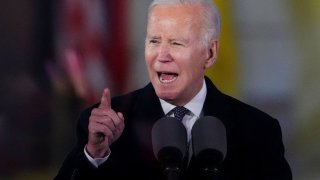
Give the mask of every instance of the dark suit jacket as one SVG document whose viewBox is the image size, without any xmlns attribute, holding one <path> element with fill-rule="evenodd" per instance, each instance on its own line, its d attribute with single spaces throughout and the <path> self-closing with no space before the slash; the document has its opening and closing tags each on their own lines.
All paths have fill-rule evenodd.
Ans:
<svg viewBox="0 0 320 180">
<path fill-rule="evenodd" d="M 93 167 L 86 158 L 83 151 L 87 142 L 88 130 L 88 121 L 92 108 L 97 107 L 98 104 L 82 112 L 78 122 L 77 131 L 77 136 L 78 140 L 75 147 L 66 158 L 55 179 L 130 179 L 149 180 L 164 179 L 161 167 L 159 163 L 155 158 L 153 154 L 151 138 L 151 129 L 154 123 L 159 119 L 164 116 L 159 100 L 155 93 L 153 86 L 149 83 L 146 87 L 112 99 L 112 108 L 118 112 L 123 112 L 125 119 L 125 130 L 119 139 L 111 145 L 111 154 L 106 162 L 98 168 Z M 227 134 L 227 154 L 225 160 L 216 173 L 218 179 L 243 179 L 247 180 L 252 179 L 261 180 L 265 179 L 276 180 L 286 180 L 292 179 L 291 170 L 284 156 L 284 149 L 281 131 L 278 121 L 265 113 L 255 108 L 222 93 L 218 90 L 208 78 L 206 78 L 207 90 L 207 94 L 202 112 L 206 116 L 214 116 L 221 120 L 225 125 Z M 196 160 L 192 158 L 190 165 L 185 171 L 181 173 L 181 179 L 203 179 L 199 170 Z"/>
</svg>

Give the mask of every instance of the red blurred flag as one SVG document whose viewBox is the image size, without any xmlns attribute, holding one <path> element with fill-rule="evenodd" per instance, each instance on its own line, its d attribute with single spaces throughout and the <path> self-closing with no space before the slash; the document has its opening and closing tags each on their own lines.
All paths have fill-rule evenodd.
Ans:
<svg viewBox="0 0 320 180">
<path fill-rule="evenodd" d="M 126 88 L 127 82 L 128 62 L 127 58 L 128 50 L 127 43 L 127 24 L 126 19 L 127 17 L 126 0 L 116 1 L 92 0 L 62 0 L 58 21 L 58 29 L 57 46 L 59 61 L 64 67 L 77 95 L 84 99 L 89 104 L 99 100 L 103 87 L 109 87 L 114 94 L 121 93 Z"/>
</svg>

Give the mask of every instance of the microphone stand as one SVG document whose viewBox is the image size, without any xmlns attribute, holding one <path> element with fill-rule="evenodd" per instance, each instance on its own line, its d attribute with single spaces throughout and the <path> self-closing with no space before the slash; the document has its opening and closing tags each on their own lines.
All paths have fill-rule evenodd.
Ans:
<svg viewBox="0 0 320 180">
<path fill-rule="evenodd" d="M 209 167 L 205 168 L 203 171 L 204 179 L 207 180 L 217 180 L 218 178 L 217 176 L 218 170 L 217 168 Z"/>
<path fill-rule="evenodd" d="M 179 176 L 180 168 L 177 166 L 171 165 L 167 165 L 169 166 L 166 166 L 164 170 L 165 176 L 167 180 L 179 180 Z"/>
</svg>

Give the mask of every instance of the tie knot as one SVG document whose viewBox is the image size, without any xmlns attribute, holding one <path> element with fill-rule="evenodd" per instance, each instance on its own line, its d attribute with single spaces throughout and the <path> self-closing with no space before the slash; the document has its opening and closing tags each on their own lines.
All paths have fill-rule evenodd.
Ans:
<svg viewBox="0 0 320 180">
<path fill-rule="evenodd" d="M 186 113 L 190 112 L 189 111 L 188 109 L 182 106 L 178 106 L 173 109 L 174 117 L 181 121 L 182 121 L 182 120 Z"/>
</svg>

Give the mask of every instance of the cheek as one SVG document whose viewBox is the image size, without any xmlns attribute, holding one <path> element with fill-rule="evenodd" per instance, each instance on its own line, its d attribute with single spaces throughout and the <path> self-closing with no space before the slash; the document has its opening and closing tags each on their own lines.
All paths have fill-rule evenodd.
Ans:
<svg viewBox="0 0 320 180">
<path fill-rule="evenodd" d="M 152 63 L 153 65 L 155 58 L 156 60 L 156 53 L 149 48 L 146 48 L 145 51 L 145 55 L 144 53 L 145 58 L 145 62 L 147 67 L 147 69 L 149 72 L 149 73 L 151 72 L 153 68 L 152 67 Z"/>
<path fill-rule="evenodd" d="M 207 54 L 206 54 L 207 52 L 205 50 L 201 49 L 194 51 L 199 53 L 193 54 L 193 55 L 192 59 L 196 60 L 192 62 L 194 67 L 195 67 L 199 70 L 201 69 L 205 69 L 205 65 L 207 60 Z"/>
<path fill-rule="evenodd" d="M 151 53 L 150 48 L 145 48 L 144 57 L 145 55 L 145 60 L 146 64 L 150 64 L 148 63 L 150 62 L 152 58 L 152 54 Z"/>
<path fill-rule="evenodd" d="M 199 55 L 195 56 L 191 56 L 188 60 L 189 60 L 188 63 L 184 63 L 185 70 L 186 69 L 187 69 L 187 73 L 191 74 L 192 76 L 194 75 L 203 73 L 205 70 L 205 59 L 201 56 L 203 55 Z"/>
</svg>

